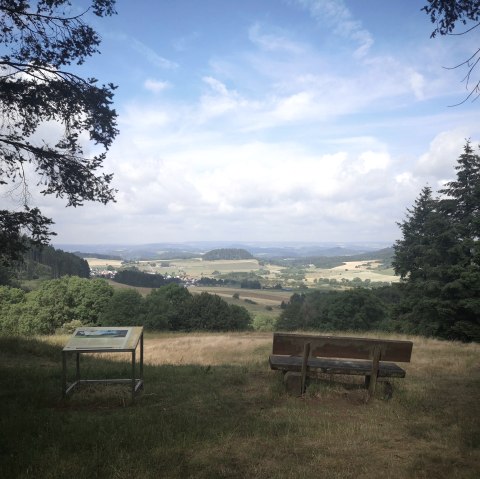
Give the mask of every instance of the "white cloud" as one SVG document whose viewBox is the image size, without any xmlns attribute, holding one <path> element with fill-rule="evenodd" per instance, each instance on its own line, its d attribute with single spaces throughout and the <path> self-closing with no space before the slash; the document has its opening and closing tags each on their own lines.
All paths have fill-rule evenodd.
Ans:
<svg viewBox="0 0 480 479">
<path fill-rule="evenodd" d="M 409 76 L 409 82 L 412 89 L 415 95 L 418 100 L 423 100 L 425 97 L 425 90 L 426 84 L 425 77 L 421 74 L 416 71 L 412 70 Z"/>
<path fill-rule="evenodd" d="M 144 82 L 144 86 L 146 89 L 155 93 L 158 93 L 167 89 L 171 87 L 170 83 L 166 81 L 155 80 L 149 78 Z"/>
<path fill-rule="evenodd" d="M 454 168 L 458 158 L 463 151 L 463 147 L 468 136 L 467 131 L 460 129 L 450 130 L 437 134 L 430 143 L 428 151 L 420 156 L 415 169 L 416 174 L 436 183 L 439 187 L 443 183 L 445 179 L 453 178 L 455 174 Z"/>
<path fill-rule="evenodd" d="M 351 40 L 358 44 L 353 54 L 359 58 L 364 57 L 369 51 L 374 42 L 373 38 L 369 31 L 364 29 L 360 21 L 354 19 L 351 13 L 342 0 L 297 0 L 297 3 L 309 11 L 311 15 L 321 27 L 326 22 L 333 26 L 334 32 L 338 35 Z"/>
<path fill-rule="evenodd" d="M 158 54 L 157 52 L 142 42 L 136 39 L 130 39 L 130 45 L 139 53 L 150 63 L 154 66 L 159 68 L 168 70 L 175 69 L 178 67 L 177 63 L 167 59 Z"/>
<path fill-rule="evenodd" d="M 278 51 L 293 54 L 298 54 L 304 52 L 304 46 L 303 46 L 297 42 L 290 40 L 285 32 L 277 31 L 270 33 L 265 32 L 260 23 L 256 23 L 249 28 L 249 37 L 250 41 L 265 51 L 272 52 Z"/>
<path fill-rule="evenodd" d="M 391 161 L 390 157 L 388 153 L 382 152 L 366 151 L 359 156 L 360 163 L 358 168 L 361 173 L 367 173 L 373 170 L 386 170 L 389 165 L 390 165 Z"/>
</svg>

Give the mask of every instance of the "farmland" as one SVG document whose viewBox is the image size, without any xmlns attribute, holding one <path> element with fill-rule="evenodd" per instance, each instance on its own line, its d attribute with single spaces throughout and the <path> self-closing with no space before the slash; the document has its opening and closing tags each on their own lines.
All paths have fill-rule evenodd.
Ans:
<svg viewBox="0 0 480 479">
<path fill-rule="evenodd" d="M 384 283 L 399 281 L 399 277 L 393 275 L 393 269 L 385 269 L 380 261 L 371 260 L 359 261 L 346 261 L 343 265 L 330 268 L 320 268 L 310 265 L 302 269 L 285 267 L 269 263 L 261 263 L 257 259 L 204 261 L 200 258 L 186 259 L 174 259 L 166 261 L 138 261 L 121 265 L 118 260 L 87 258 L 91 268 L 117 268 L 132 265 L 144 272 L 161 274 L 165 276 L 200 279 L 205 278 L 227 278 L 236 275 L 253 276 L 271 287 L 266 289 L 255 289 L 221 286 L 192 286 L 189 291 L 194 294 L 205 292 L 217 295 L 229 303 L 245 307 L 254 316 L 276 317 L 281 313 L 280 304 L 288 301 L 296 288 L 303 287 L 325 289 L 343 289 L 349 287 L 347 282 L 360 280 L 364 284 L 379 282 Z M 110 280 L 109 283 L 116 288 L 127 288 L 131 287 Z M 143 296 L 147 295 L 152 289 L 135 287 Z M 271 288 L 279 283 L 283 286 L 282 290 Z"/>
<path fill-rule="evenodd" d="M 138 261 L 133 265 L 146 272 L 175 276 L 184 275 L 198 279 L 205 277 L 217 277 L 234 273 L 253 273 L 265 279 L 273 282 L 284 278 L 288 282 L 288 278 L 294 274 L 295 269 L 268 263 L 261 265 L 257 259 L 243 260 L 225 260 L 205 261 L 200 258 L 186 260 L 182 259 L 166 261 Z M 304 282 L 310 286 L 321 278 L 334 279 L 340 282 L 344 279 L 349 280 L 356 278 L 373 282 L 379 281 L 395 282 L 399 281 L 399 277 L 395 276 L 392 269 L 382 269 L 380 261 L 346 261 L 343 265 L 332 268 L 318 268 L 312 265 L 302 270 Z M 119 260 L 107 260 L 92 258 L 86 258 L 91 268 L 108 267 L 118 268 L 122 266 Z"/>
</svg>

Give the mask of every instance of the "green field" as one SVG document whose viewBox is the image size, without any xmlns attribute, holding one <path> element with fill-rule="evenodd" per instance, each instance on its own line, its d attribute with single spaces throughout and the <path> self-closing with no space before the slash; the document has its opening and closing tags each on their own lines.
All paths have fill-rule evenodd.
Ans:
<svg viewBox="0 0 480 479">
<path fill-rule="evenodd" d="M 326 379 L 310 386 L 304 398 L 288 396 L 284 391 L 280 375 L 268 368 L 272 335 L 263 333 L 199 334 L 148 334 L 145 343 L 145 389 L 134 404 L 130 404 L 128 388 L 100 386 L 85 388 L 66 400 L 61 399 L 61 349 L 68 337 L 36 338 L 0 338 L 0 393 L 2 408 L 0 419 L 0 478 L 126 478 L 302 478 L 315 476 L 329 478 L 477 478 L 480 464 L 480 417 L 477 410 L 480 393 L 480 345 L 445 342 L 414 337 L 413 361 L 406 366 L 407 378 L 395 381 L 393 399 L 384 401 L 380 387 L 373 401 L 365 405 L 365 390 Z M 85 372 L 94 377 L 129 374 L 128 358 L 122 357 L 110 362 L 103 357 L 82 360 Z"/>
<path fill-rule="evenodd" d="M 298 268 L 288 268 L 270 264 L 260 265 L 258 260 L 226 260 L 204 261 L 200 258 L 194 259 L 177 259 L 165 261 L 138 261 L 134 265 L 143 271 L 165 275 L 180 276 L 186 275 L 191 278 L 212 277 L 234 273 L 255 273 L 270 282 L 282 282 L 286 285 L 296 283 L 296 282 L 287 278 L 295 276 Z M 382 269 L 378 261 L 363 261 L 347 262 L 343 265 L 332 268 L 317 268 L 312 265 L 304 269 L 303 282 L 310 287 L 314 287 L 314 281 L 321 278 L 334 279 L 340 282 L 345 279 L 350 281 L 355 278 L 359 278 L 363 280 L 387 282 L 397 282 L 400 278 L 394 275 L 393 269 Z M 120 265 L 118 261 L 111 261 L 92 258 L 86 258 L 91 268 L 112 266 L 118 268 Z"/>
</svg>

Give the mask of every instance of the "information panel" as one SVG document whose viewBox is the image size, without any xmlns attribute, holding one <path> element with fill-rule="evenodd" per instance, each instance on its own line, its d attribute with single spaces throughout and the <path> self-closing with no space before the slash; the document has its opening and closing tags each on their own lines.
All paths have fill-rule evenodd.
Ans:
<svg viewBox="0 0 480 479">
<path fill-rule="evenodd" d="M 62 379 L 63 397 L 65 398 L 77 387 L 83 384 L 104 383 L 131 384 L 132 402 L 134 399 L 136 392 L 143 388 L 143 327 L 126 327 L 114 326 L 112 327 L 82 327 L 76 329 L 67 344 L 62 351 L 62 362 L 63 372 Z M 127 353 L 131 354 L 131 378 L 115 379 L 82 379 L 80 371 L 80 359 L 81 355 L 89 353 L 109 353 Z M 76 358 L 76 370 L 75 381 L 69 384 L 67 379 L 67 357 L 74 355 Z M 139 367 L 140 377 L 136 378 L 136 349 L 140 343 L 140 360 Z"/>
<path fill-rule="evenodd" d="M 66 346 L 64 347 L 64 351 L 82 351 L 90 350 L 94 351 L 109 350 L 130 350 L 135 348 L 138 342 L 142 329 L 141 327 L 82 327 L 76 329 Z"/>
</svg>

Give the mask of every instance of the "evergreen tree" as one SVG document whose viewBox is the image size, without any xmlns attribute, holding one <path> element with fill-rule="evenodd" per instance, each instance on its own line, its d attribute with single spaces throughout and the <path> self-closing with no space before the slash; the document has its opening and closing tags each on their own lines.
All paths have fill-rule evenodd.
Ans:
<svg viewBox="0 0 480 479">
<path fill-rule="evenodd" d="M 473 264 L 480 266 L 480 155 L 475 153 L 468 140 L 464 148 L 464 153 L 459 157 L 457 166 L 455 168 L 457 171 L 457 179 L 446 184 L 447 185 L 439 192 L 447 196 L 441 202 L 441 208 L 448 215 L 459 231 L 460 237 L 465 253 Z"/>
<path fill-rule="evenodd" d="M 445 196 L 439 199 L 433 198 L 431 188 L 425 187 L 417 199 L 413 208 L 408 210 L 407 218 L 399 224 L 403 237 L 394 246 L 395 257 L 393 263 L 395 271 L 402 279 L 403 299 L 396 308 L 396 319 L 400 321 L 405 331 L 450 339 L 471 340 L 480 341 L 480 274 L 479 253 L 480 157 L 473 151 L 468 141 L 458 161 L 456 180 L 447 183 L 445 188 L 439 191 Z"/>
</svg>

